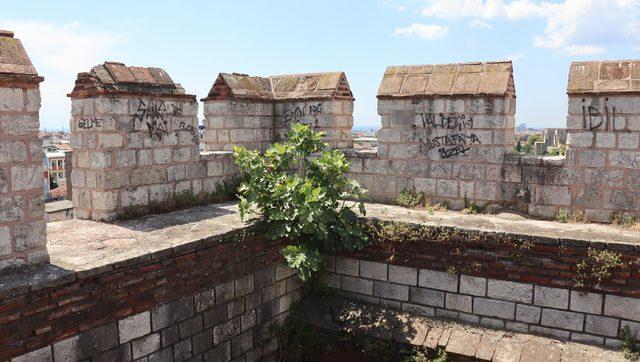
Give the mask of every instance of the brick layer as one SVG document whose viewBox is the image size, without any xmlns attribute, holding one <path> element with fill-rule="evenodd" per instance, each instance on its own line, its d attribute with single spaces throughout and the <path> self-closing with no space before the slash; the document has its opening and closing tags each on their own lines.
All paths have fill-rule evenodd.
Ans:
<svg viewBox="0 0 640 362">
<path fill-rule="evenodd" d="M 147 260 L 122 263 L 113 269 L 57 286 L 10 296 L 0 300 L 0 351 L 0 360 L 11 358 L 77 335 L 151 309 L 159 305 L 235 279 L 239 277 L 281 262 L 280 242 L 268 241 L 258 235 L 245 238 L 235 237 L 225 243 L 211 245 L 189 252 Z"/>
</svg>

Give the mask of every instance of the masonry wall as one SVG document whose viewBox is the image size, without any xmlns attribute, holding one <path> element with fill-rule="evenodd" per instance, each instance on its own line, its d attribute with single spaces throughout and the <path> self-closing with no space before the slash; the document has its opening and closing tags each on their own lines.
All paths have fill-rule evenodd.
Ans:
<svg viewBox="0 0 640 362">
<path fill-rule="evenodd" d="M 574 240 L 561 242 L 543 238 L 525 240 L 512 244 L 502 241 L 489 242 L 484 238 L 460 236 L 452 238 L 444 237 L 438 240 L 404 241 L 400 243 L 385 243 L 370 247 L 361 252 L 344 253 L 336 257 L 328 256 L 328 271 L 324 277 L 325 283 L 350 297 L 370 303 L 431 316 L 457 319 L 469 323 L 521 332 L 548 335 L 562 339 L 614 347 L 620 347 L 619 333 L 626 325 L 635 333 L 640 332 L 640 318 L 637 312 L 640 308 L 638 281 L 640 276 L 637 266 L 633 266 L 640 253 L 636 246 L 580 242 Z M 575 288 L 573 279 L 576 275 L 576 263 L 586 258 L 588 247 L 611 247 L 632 267 L 615 271 L 612 277 L 599 284 L 587 282 L 585 287 Z M 486 238 L 501 239 L 495 234 Z"/>
<path fill-rule="evenodd" d="M 169 361 L 180 361 L 192 358 L 210 361 L 253 360 L 274 354 L 278 346 L 275 327 L 284 321 L 290 309 L 300 298 L 300 280 L 283 263 L 279 251 L 282 245 L 258 236 L 245 237 L 236 234 L 225 236 L 224 240 L 212 238 L 149 256 L 136 258 L 93 271 L 68 275 L 46 283 L 42 280 L 23 291 L 0 295 L 0 346 L 0 360 L 23 361 L 44 360 L 129 361 L 143 359 Z"/>
<path fill-rule="evenodd" d="M 274 124 L 275 128 L 275 140 L 286 140 L 286 134 L 294 123 L 300 123 L 309 125 L 316 130 L 326 132 L 325 140 L 331 148 L 338 149 L 348 149 L 353 147 L 353 137 L 351 131 L 353 124 L 353 100 L 306 100 L 304 101 L 279 101 L 275 103 L 275 120 Z"/>
<path fill-rule="evenodd" d="M 353 124 L 353 100 L 270 101 L 256 100 L 237 101 L 233 100 L 204 100 L 205 119 L 204 123 L 203 140 L 206 150 L 219 150 L 232 151 L 235 145 L 256 150 L 265 151 L 272 143 L 286 139 L 286 133 L 294 123 L 308 124 L 317 130 L 327 132 L 326 142 L 333 148 L 349 148 L 353 147 L 351 131 Z"/>
<path fill-rule="evenodd" d="M 38 137 L 40 100 L 39 83 L 40 79 L 35 82 L 22 82 L 10 78 L 0 76 L 0 269 L 49 261 L 46 249 L 46 223 L 44 217 L 44 206 L 43 197 L 45 181 L 44 176 L 42 142 Z"/>
<path fill-rule="evenodd" d="M 172 195 L 186 191 L 196 194 L 213 191 L 225 179 L 234 176 L 235 168 L 229 155 L 212 153 L 200 156 L 197 112 L 198 105 L 194 97 L 114 96 L 115 95 L 72 99 L 71 145 L 74 149 L 72 180 L 75 217 L 99 220 L 109 220 L 115 218 L 124 209 L 131 206 L 144 205 L 169 199 Z"/>
<path fill-rule="evenodd" d="M 423 192 L 430 202 L 446 202 L 453 208 L 463 208 L 464 198 L 481 205 L 499 200 L 498 192 L 503 155 L 513 148 L 515 98 L 511 96 L 500 97 L 420 98 L 378 99 L 378 111 L 382 120 L 382 127 L 379 131 L 377 157 L 367 153 L 351 157 L 352 175 L 371 190 L 371 199 L 392 202 L 402 190 Z"/>
<path fill-rule="evenodd" d="M 250 149 L 265 151 L 274 140 L 274 106 L 272 102 L 220 100 L 205 100 L 204 105 L 204 122 L 203 141 L 206 150 L 219 151 L 233 151 L 233 147 L 237 145 Z"/>
</svg>

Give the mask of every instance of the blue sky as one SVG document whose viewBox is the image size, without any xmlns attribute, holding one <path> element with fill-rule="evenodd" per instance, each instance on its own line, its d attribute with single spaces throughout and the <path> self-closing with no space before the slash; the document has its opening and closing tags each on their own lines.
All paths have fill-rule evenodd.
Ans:
<svg viewBox="0 0 640 362">
<path fill-rule="evenodd" d="M 40 123 L 48 129 L 68 128 L 71 102 L 64 96 L 72 90 L 76 74 L 106 60 L 120 61 L 130 65 L 162 67 L 189 92 L 204 97 L 219 72 L 238 72 L 260 75 L 331 71 L 346 71 L 356 101 L 354 118 L 356 126 L 379 126 L 375 95 L 385 67 L 389 65 L 442 63 L 512 59 L 514 64 L 517 99 L 516 122 L 541 127 L 564 127 L 566 112 L 566 83 L 570 61 L 582 60 L 640 58 L 640 0 L 576 0 L 554 1 L 514 0 L 402 0 L 248 1 L 121 1 L 95 2 L 85 1 L 40 1 L 4 2 L 0 16 L 0 28 L 13 30 L 23 42 L 36 68 L 46 79 L 42 86 L 43 100 Z"/>
</svg>

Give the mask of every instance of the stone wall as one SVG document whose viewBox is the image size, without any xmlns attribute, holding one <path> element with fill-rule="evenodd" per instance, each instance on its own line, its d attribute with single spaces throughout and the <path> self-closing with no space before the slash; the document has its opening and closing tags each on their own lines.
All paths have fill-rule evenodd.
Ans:
<svg viewBox="0 0 640 362">
<path fill-rule="evenodd" d="M 633 245 L 518 235 L 469 232 L 444 228 L 413 229 L 415 232 L 402 234 L 399 229 L 393 236 L 398 242 L 381 242 L 362 251 L 345 253 L 327 257 L 328 272 L 322 279 L 330 286 L 353 298 L 375 304 L 432 316 L 458 319 L 470 323 L 522 332 L 550 335 L 558 338 L 615 347 L 620 345 L 619 332 L 627 325 L 633 332 L 640 332 L 640 318 L 637 312 L 640 305 L 638 282 L 640 273 L 635 263 L 640 254 L 638 247 Z M 592 279 L 591 270 L 582 270 L 589 276 L 582 287 L 575 287 L 578 276 L 577 264 L 588 259 L 588 248 L 611 251 L 622 255 L 623 263 L 629 266 L 611 270 L 612 275 L 598 283 Z"/>
<path fill-rule="evenodd" d="M 245 237 L 237 232 L 219 237 L 213 236 L 203 240 L 117 263 L 108 263 L 98 269 L 75 274 L 52 269 L 36 277 L 24 275 L 33 284 L 0 293 L 0 346 L 0 360 L 22 361 L 45 360 L 127 361 L 143 359 L 169 361 L 180 361 L 192 358 L 214 361 L 253 360 L 274 354 L 278 346 L 275 327 L 284 321 L 291 307 L 301 299 L 300 282 L 290 269 L 284 266 L 279 251 L 282 245 L 257 236 Z M 47 274 L 57 275 L 53 280 Z"/>
<path fill-rule="evenodd" d="M 593 293 L 563 288 L 542 286 L 529 283 L 515 282 L 483 277 L 477 277 L 362 260 L 337 257 L 334 269 L 326 275 L 328 286 L 339 290 L 353 298 L 374 304 L 430 316 L 456 319 L 473 324 L 519 332 L 547 335 L 562 339 L 592 344 L 620 347 L 619 331 L 626 326 L 636 333 L 640 332 L 640 324 L 636 311 L 640 306 L 640 299 L 623 297 L 605 293 Z"/>
<path fill-rule="evenodd" d="M 44 80 L 36 72 L 19 40 L 14 38 L 12 32 L 0 31 L 0 269 L 49 261 L 46 246 L 46 223 L 44 217 L 44 184 L 49 181 L 44 179 L 42 142 L 38 137 L 40 101 L 39 83 Z"/>
<path fill-rule="evenodd" d="M 211 192 L 227 177 L 233 176 L 235 171 L 230 155 L 210 153 L 201 156 L 199 148 L 200 139 L 197 114 L 198 104 L 194 95 L 186 95 L 179 85 L 174 83 L 165 72 L 158 68 L 127 67 L 120 63 L 107 63 L 93 68 L 91 73 L 80 73 L 74 90 L 70 95 L 72 100 L 71 138 L 74 151 L 72 176 L 73 198 L 76 217 L 98 220 L 111 220 L 127 207 L 145 205 L 155 202 L 162 202 L 181 192 L 191 192 L 196 195 L 202 192 Z M 137 77 L 138 83 L 128 83 L 127 77 Z"/>
</svg>

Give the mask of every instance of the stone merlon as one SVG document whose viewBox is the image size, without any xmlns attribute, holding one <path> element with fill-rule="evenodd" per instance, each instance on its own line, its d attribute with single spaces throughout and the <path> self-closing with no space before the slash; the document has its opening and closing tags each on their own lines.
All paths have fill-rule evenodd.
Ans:
<svg viewBox="0 0 640 362">
<path fill-rule="evenodd" d="M 173 81 L 167 72 L 160 68 L 152 67 L 148 67 L 127 66 L 123 63 L 111 62 L 105 62 L 104 64 L 95 66 L 88 72 L 79 73 L 73 90 L 68 96 L 72 98 L 84 98 L 102 94 L 138 95 L 141 94 L 159 96 L 165 95 L 189 98 L 195 100 L 195 95 L 187 95 L 180 84 Z"/>
<path fill-rule="evenodd" d="M 353 95 L 350 89 L 345 73 L 341 72 L 332 72 L 330 73 L 316 73 L 285 75 L 262 77 L 250 76 L 246 74 L 232 73 L 220 73 L 213 85 L 207 97 L 201 100 L 243 100 L 266 101 L 291 100 L 311 100 L 330 99 L 353 100 Z"/>
<path fill-rule="evenodd" d="M 481 95 L 496 96 L 515 95 L 515 90 L 512 61 L 501 61 L 499 62 L 484 62 L 453 64 L 399 66 L 389 66 L 386 70 L 378 91 L 378 98 L 407 98 L 441 96 Z"/>
</svg>

